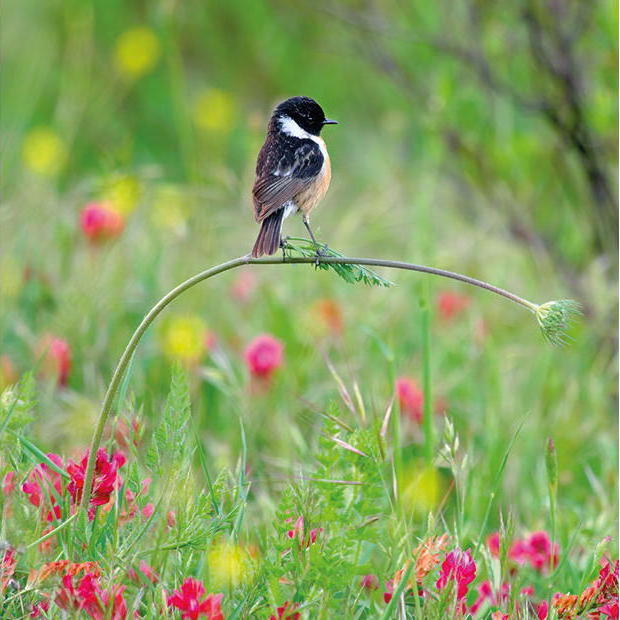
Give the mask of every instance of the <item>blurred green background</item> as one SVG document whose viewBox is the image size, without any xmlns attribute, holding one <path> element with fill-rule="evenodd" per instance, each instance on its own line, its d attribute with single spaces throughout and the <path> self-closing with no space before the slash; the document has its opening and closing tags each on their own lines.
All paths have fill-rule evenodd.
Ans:
<svg viewBox="0 0 620 620">
<path fill-rule="evenodd" d="M 450 290 L 469 296 L 469 307 L 454 320 L 432 319 L 432 392 L 455 422 L 476 465 L 481 482 L 469 499 L 473 513 L 483 508 L 493 476 L 519 420 L 526 420 L 505 480 L 502 500 L 532 527 L 545 496 L 543 450 L 547 435 L 556 438 L 567 519 L 597 530 L 614 518 L 617 492 L 616 358 L 617 146 L 617 6 L 611 1 L 588 2 L 562 0 L 488 1 L 222 2 L 22 1 L 5 3 L 2 22 L 2 203 L 0 207 L 1 349 L 4 384 L 35 366 L 41 378 L 35 436 L 44 449 L 71 450 L 86 444 L 108 379 L 131 332 L 151 305 L 176 283 L 202 269 L 248 252 L 258 231 L 249 205 L 254 165 L 272 107 L 287 96 L 312 95 L 340 125 L 323 132 L 332 157 L 333 186 L 313 219 L 319 238 L 347 255 L 401 259 L 466 272 L 539 302 L 572 296 L 582 303 L 586 314 L 567 349 L 550 349 L 523 310 L 485 292 L 410 273 L 386 273 L 398 286 L 390 290 L 355 287 L 306 266 L 270 267 L 226 274 L 197 288 L 177 302 L 147 336 L 132 367 L 128 392 L 148 425 L 157 417 L 168 388 L 171 361 L 180 357 L 191 370 L 195 420 L 215 464 L 235 462 L 239 448 L 239 415 L 244 421 L 257 489 L 276 487 L 310 452 L 321 422 L 317 414 L 340 397 L 326 355 L 350 388 L 357 383 L 370 417 L 383 417 L 396 376 L 421 377 L 420 302 Z M 266 391 L 252 386 L 243 362 L 243 347 L 262 331 L 285 342 L 285 362 Z M 126 220 L 123 232 L 107 242 L 91 243 L 80 227 L 80 210 L 93 201 L 110 204 Z M 67 386 L 60 390 L 41 360 L 48 337 L 66 340 L 73 360 Z M 189 364 L 186 343 L 201 340 L 206 329 L 214 346 L 199 344 Z M 342 319 L 341 330 L 324 319 L 325 299 Z M 420 429 L 406 420 L 405 441 L 416 449 Z M 302 234 L 302 221 L 290 219 L 285 234 Z"/>
</svg>

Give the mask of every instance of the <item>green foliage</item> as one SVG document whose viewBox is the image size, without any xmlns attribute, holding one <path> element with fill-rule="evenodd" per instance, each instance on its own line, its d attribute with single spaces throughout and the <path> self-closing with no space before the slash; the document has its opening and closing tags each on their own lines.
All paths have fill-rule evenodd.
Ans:
<svg viewBox="0 0 620 620">
<path fill-rule="evenodd" d="M 187 376 L 179 364 L 173 367 L 168 397 L 160 420 L 153 432 L 151 444 L 146 454 L 146 464 L 155 474 L 173 478 L 189 467 L 192 451 L 188 438 L 191 421 L 191 407 Z"/>
<path fill-rule="evenodd" d="M 26 431 L 26 427 L 30 424 L 34 417 L 34 410 L 36 403 L 36 386 L 32 373 L 25 373 L 17 384 L 6 388 L 0 395 L 0 449 L 15 458 L 15 449 L 17 445 L 19 436 Z"/>
<path fill-rule="evenodd" d="M 393 286 L 393 283 L 379 275 L 372 270 L 362 265 L 346 264 L 338 264 L 322 262 L 318 260 L 315 268 L 327 271 L 332 270 L 341 278 L 346 282 L 352 284 L 360 282 L 369 286 L 388 287 Z M 329 257 L 339 257 L 343 259 L 344 255 L 333 249 L 323 245 L 318 248 L 309 240 L 300 238 L 294 238 L 288 237 L 284 251 L 289 256 L 293 257 L 298 256 L 310 258 L 317 258 L 317 250 L 322 256 Z M 295 240 L 296 244 L 290 242 Z"/>
</svg>

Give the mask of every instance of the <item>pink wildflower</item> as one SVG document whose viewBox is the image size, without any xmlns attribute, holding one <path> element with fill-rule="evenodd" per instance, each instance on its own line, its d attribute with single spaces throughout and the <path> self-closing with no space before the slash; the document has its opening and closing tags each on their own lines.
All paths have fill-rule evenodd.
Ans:
<svg viewBox="0 0 620 620">
<path fill-rule="evenodd" d="M 147 519 L 151 517 L 154 512 L 154 505 L 151 503 L 147 503 L 142 509 L 141 511 L 144 518 Z"/>
<path fill-rule="evenodd" d="M 62 476 L 54 470 L 46 463 L 41 463 L 33 468 L 28 476 L 27 481 L 22 484 L 21 489 L 28 497 L 31 504 L 39 508 L 44 519 L 50 522 L 61 518 L 61 510 L 56 497 L 62 496 L 63 492 L 63 487 Z M 48 459 L 60 468 L 65 467 L 62 459 L 58 454 L 49 453 L 47 455 Z"/>
<path fill-rule="evenodd" d="M 300 547 L 307 548 L 316 542 L 319 535 L 323 533 L 324 529 L 322 527 L 311 529 L 307 536 L 304 535 L 305 530 L 304 525 L 304 520 L 303 516 L 299 516 L 296 520 L 293 529 L 287 531 L 286 534 L 290 539 L 298 539 Z M 292 519 L 287 519 L 287 521 L 292 521 Z"/>
<path fill-rule="evenodd" d="M 509 553 L 509 557 L 519 564 L 524 564 L 529 563 L 536 571 L 543 572 L 552 567 L 557 566 L 559 555 L 559 547 L 556 542 L 552 545 L 548 533 L 544 531 L 539 531 L 531 534 L 524 539 L 515 541 L 511 547 Z"/>
<path fill-rule="evenodd" d="M 397 378 L 395 386 L 401 412 L 407 415 L 414 422 L 418 423 L 422 422 L 424 397 L 422 390 L 414 379 L 405 376 Z"/>
<path fill-rule="evenodd" d="M 495 557 L 499 557 L 500 551 L 500 536 L 499 532 L 495 532 L 487 537 L 486 542 L 488 548 L 491 555 Z"/>
<path fill-rule="evenodd" d="M 0 565 L 0 594 L 3 594 L 7 588 L 14 574 L 17 563 L 17 558 L 16 551 L 13 547 L 9 547 L 4 551 Z"/>
<path fill-rule="evenodd" d="M 224 594 L 210 594 L 203 600 L 201 600 L 205 593 L 204 585 L 198 580 L 191 578 L 186 578 L 179 589 L 173 591 L 173 594 L 168 597 L 167 601 L 169 606 L 175 607 L 181 611 L 181 618 L 188 619 L 197 619 L 201 616 L 206 616 L 208 620 L 225 620 L 221 608 L 221 601 Z"/>
<path fill-rule="evenodd" d="M 43 355 L 42 366 L 43 374 L 50 376 L 55 376 L 59 387 L 65 387 L 67 384 L 72 365 L 71 350 L 67 341 L 60 338 L 48 335 L 43 338 L 38 348 Z"/>
<path fill-rule="evenodd" d="M 104 202 L 94 202 L 86 205 L 80 213 L 80 226 L 84 235 L 90 242 L 95 243 L 110 239 L 116 237 L 122 232 L 125 223 L 122 215 L 110 207 L 110 205 Z"/>
<path fill-rule="evenodd" d="M 15 471 L 8 471 L 5 475 L 2 481 L 2 493 L 6 496 L 10 495 L 14 490 L 16 485 L 15 481 L 16 473 Z"/>
<path fill-rule="evenodd" d="M 243 304 L 247 303 L 251 300 L 257 285 L 257 280 L 256 275 L 251 271 L 247 270 L 245 271 L 241 271 L 234 280 L 230 290 L 232 297 L 237 301 Z"/>
<path fill-rule="evenodd" d="M 277 368 L 282 364 L 283 356 L 283 344 L 279 340 L 268 334 L 262 334 L 251 341 L 245 350 L 244 354 L 246 363 L 252 376 L 262 379 L 269 379 Z"/>
<path fill-rule="evenodd" d="M 475 579 L 476 573 L 476 565 L 469 550 L 463 551 L 457 548 L 447 554 L 445 559 L 441 566 L 439 578 L 436 583 L 436 587 L 440 590 L 444 589 L 448 585 L 450 581 L 454 581 L 457 587 L 456 597 L 458 601 L 462 599 L 467 595 L 469 584 Z"/>
<path fill-rule="evenodd" d="M 462 313 L 470 304 L 470 299 L 468 296 L 448 291 L 444 291 L 439 294 L 437 298 L 437 307 L 440 318 L 446 322 L 450 321 Z"/>
<path fill-rule="evenodd" d="M 379 587 L 379 579 L 377 575 L 373 574 L 368 574 L 363 576 L 361 580 L 360 585 L 363 589 L 371 591 L 377 590 Z"/>
</svg>

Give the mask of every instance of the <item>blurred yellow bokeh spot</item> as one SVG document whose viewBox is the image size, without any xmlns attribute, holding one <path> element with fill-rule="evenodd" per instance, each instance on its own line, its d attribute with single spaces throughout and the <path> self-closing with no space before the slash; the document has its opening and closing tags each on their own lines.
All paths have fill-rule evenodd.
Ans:
<svg viewBox="0 0 620 620">
<path fill-rule="evenodd" d="M 126 31 L 118 37 L 115 49 L 115 64 L 118 71 L 121 75 L 129 79 L 137 79 L 151 71 L 155 66 L 160 57 L 161 49 L 160 42 L 152 30 L 147 27 L 137 27 Z"/>
<path fill-rule="evenodd" d="M 233 587 L 250 580 L 253 574 L 253 563 L 250 557 L 248 550 L 241 546 L 226 542 L 220 542 L 211 547 L 207 553 L 207 562 L 209 571 L 210 585 L 215 589 L 223 587 Z"/>
<path fill-rule="evenodd" d="M 22 158 L 26 167 L 32 171 L 45 176 L 54 176 L 60 172 L 66 160 L 67 154 L 67 150 L 63 141 L 51 128 L 45 127 L 37 127 L 28 132 L 25 137 L 22 148 Z"/>
<path fill-rule="evenodd" d="M 184 236 L 187 231 L 187 220 L 189 212 L 189 208 L 187 202 L 187 198 L 182 190 L 178 186 L 168 184 L 157 187 L 154 193 L 151 215 L 151 220 L 156 227 L 164 231 L 172 232 L 180 236 Z"/>
<path fill-rule="evenodd" d="M 194 109 L 194 118 L 195 122 L 198 127 L 207 131 L 220 132 L 228 132 L 232 127 L 235 115 L 235 103 L 232 96 L 223 90 L 213 88 L 206 90 L 199 94 L 195 102 Z"/>
<path fill-rule="evenodd" d="M 208 334 L 205 322 L 199 317 L 195 315 L 171 316 L 164 322 L 161 335 L 162 349 L 165 355 L 172 360 L 188 364 L 195 363 L 205 352 L 207 348 L 207 338 Z"/>
<path fill-rule="evenodd" d="M 126 217 L 134 210 L 141 195 L 141 189 L 140 184 L 137 178 L 133 176 L 124 174 L 115 174 L 104 181 L 100 197 L 102 201 L 109 202 L 113 210 Z"/>
<path fill-rule="evenodd" d="M 436 509 L 442 498 L 444 483 L 437 469 L 426 464 L 422 461 L 417 460 L 404 466 L 402 475 L 399 481 L 399 489 L 401 501 L 404 508 L 418 514 L 424 514 Z"/>
</svg>

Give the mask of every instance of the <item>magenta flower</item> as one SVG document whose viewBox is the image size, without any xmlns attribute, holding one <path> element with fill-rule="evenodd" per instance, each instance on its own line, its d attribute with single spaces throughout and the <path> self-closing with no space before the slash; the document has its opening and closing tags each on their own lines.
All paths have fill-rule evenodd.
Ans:
<svg viewBox="0 0 620 620">
<path fill-rule="evenodd" d="M 283 345 L 281 341 L 268 334 L 262 334 L 251 341 L 245 350 L 244 357 L 249 370 L 252 376 L 262 379 L 269 379 L 277 368 L 282 365 L 283 357 Z"/>
<path fill-rule="evenodd" d="M 181 618 L 194 620 L 204 616 L 209 620 L 225 620 L 221 608 L 221 601 L 224 594 L 210 594 L 203 600 L 201 600 L 205 593 L 205 588 L 201 582 L 192 578 L 186 578 L 180 588 L 173 591 L 173 594 L 168 597 L 167 601 L 169 606 L 175 607 L 181 611 Z"/>
<path fill-rule="evenodd" d="M 41 509 L 42 516 L 46 521 L 50 522 L 61 518 L 61 510 L 58 504 L 57 498 L 62 496 L 63 492 L 62 476 L 54 470 L 46 463 L 41 463 L 33 468 L 28 476 L 27 481 L 22 484 L 21 489 L 28 497 L 31 504 Z M 62 458 L 56 454 L 50 453 L 46 455 L 52 462 L 60 468 L 65 467 Z"/>
<path fill-rule="evenodd" d="M 377 575 L 373 574 L 367 574 L 362 577 L 360 584 L 360 586 L 366 590 L 371 591 L 377 590 L 379 587 L 379 579 Z"/>
<path fill-rule="evenodd" d="M 96 507 L 109 503 L 113 491 L 122 485 L 122 479 L 118 474 L 118 469 L 125 464 L 127 458 L 120 452 L 116 452 L 110 459 L 105 449 L 98 449 L 90 499 L 89 518 L 93 520 Z M 81 500 L 88 458 L 88 451 L 78 463 L 69 461 L 66 469 L 71 478 L 67 488 L 75 504 L 79 504 Z"/>
<path fill-rule="evenodd" d="M 500 536 L 499 532 L 495 532 L 487 537 L 486 542 L 488 548 L 491 555 L 495 557 L 499 557 L 500 551 Z"/>
<path fill-rule="evenodd" d="M 457 586 L 456 596 L 458 601 L 462 599 L 467 595 L 469 585 L 475 578 L 477 568 L 469 550 L 463 551 L 457 548 L 447 554 L 445 559 L 441 566 L 439 578 L 436 583 L 436 587 L 441 590 L 448 586 L 452 580 Z"/>
<path fill-rule="evenodd" d="M 110 207 L 110 205 L 104 202 L 94 202 L 86 205 L 80 214 L 80 227 L 85 237 L 90 241 L 94 243 L 113 238 L 119 235 L 122 231 L 124 227 L 124 220 L 122 215 Z"/>
<path fill-rule="evenodd" d="M 87 573 L 81 578 L 76 587 L 73 582 L 73 575 L 65 575 L 62 579 L 62 583 L 54 600 L 61 609 L 72 611 L 82 610 L 89 616 L 95 620 L 103 620 L 107 618 L 114 620 L 125 620 L 127 616 L 127 607 L 123 595 L 126 586 L 114 585 L 109 591 L 102 589 L 98 576 L 92 573 Z"/>
<path fill-rule="evenodd" d="M 423 411 L 424 395 L 422 390 L 414 379 L 405 376 L 397 378 L 395 386 L 401 412 L 406 415 L 414 422 L 419 423 L 422 421 Z"/>
<path fill-rule="evenodd" d="M 557 565 L 559 557 L 559 547 L 556 542 L 552 545 L 548 532 L 543 531 L 539 531 L 531 534 L 525 538 L 514 542 L 510 549 L 509 554 L 510 559 L 522 565 L 528 563 L 537 571 L 543 572 Z"/>
</svg>

